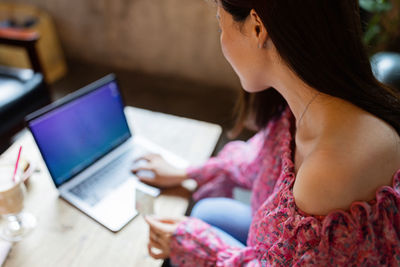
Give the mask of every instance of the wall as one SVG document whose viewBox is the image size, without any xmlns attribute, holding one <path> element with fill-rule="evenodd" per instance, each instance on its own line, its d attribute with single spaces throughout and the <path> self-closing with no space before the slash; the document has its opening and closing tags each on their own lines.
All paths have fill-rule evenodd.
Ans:
<svg viewBox="0 0 400 267">
<path fill-rule="evenodd" d="M 143 71 L 153 73 L 179 76 L 214 85 L 235 88 L 240 86 L 239 82 L 228 63 L 224 59 L 220 48 L 217 22 L 215 16 L 216 11 L 212 0 L 207 1 L 201 0 L 12 0 L 12 2 L 32 4 L 50 13 L 54 19 L 67 57 L 74 59 L 80 59 L 90 62 L 110 65 L 114 67 Z"/>
</svg>

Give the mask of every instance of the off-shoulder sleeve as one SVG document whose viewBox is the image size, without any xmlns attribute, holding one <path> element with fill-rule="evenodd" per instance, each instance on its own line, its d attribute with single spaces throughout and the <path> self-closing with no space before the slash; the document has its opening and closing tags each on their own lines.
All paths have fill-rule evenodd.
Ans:
<svg viewBox="0 0 400 267">
<path fill-rule="evenodd" d="M 237 186 L 242 188 L 251 189 L 254 181 L 261 165 L 256 160 L 260 159 L 259 154 L 263 146 L 267 130 L 262 130 L 246 142 L 240 141 L 234 141 L 227 144 L 216 157 L 210 158 L 204 165 L 196 167 L 191 167 L 186 170 L 189 177 L 197 181 L 199 189 L 194 195 L 194 199 L 198 200 L 199 198 L 217 196 L 232 197 L 232 189 Z"/>
<path fill-rule="evenodd" d="M 313 216 L 305 214 L 296 207 L 291 192 L 282 192 L 279 206 L 273 211 L 261 211 L 254 216 L 257 223 L 252 225 L 252 240 L 256 240 L 259 249 L 262 253 L 261 260 L 267 266 L 400 266 L 400 196 L 398 191 L 385 185 L 377 192 L 376 199 L 373 203 L 363 202 L 354 202 L 348 211 L 340 210 L 333 211 L 326 216 Z"/>
<path fill-rule="evenodd" d="M 231 247 L 222 241 L 209 225 L 195 218 L 190 218 L 179 225 L 171 240 L 171 262 L 177 266 L 319 266 L 400 266 L 400 199 L 399 192 L 389 187 L 383 187 L 377 195 L 376 203 L 358 202 L 353 203 L 349 211 L 335 211 L 321 218 L 304 214 L 295 207 L 290 199 L 282 198 L 278 207 L 271 211 L 260 209 L 255 218 L 257 222 L 252 225 L 251 231 L 253 236 L 249 237 L 248 246 L 244 248 Z"/>
</svg>

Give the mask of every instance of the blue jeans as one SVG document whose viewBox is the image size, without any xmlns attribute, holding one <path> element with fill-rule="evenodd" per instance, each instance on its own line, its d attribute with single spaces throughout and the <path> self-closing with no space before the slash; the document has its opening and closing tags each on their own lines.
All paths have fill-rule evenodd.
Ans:
<svg viewBox="0 0 400 267">
<path fill-rule="evenodd" d="M 250 207 L 236 200 L 225 198 L 206 198 L 196 203 L 192 211 L 191 216 L 202 220 L 211 225 L 220 237 L 224 241 L 232 246 L 241 247 L 245 246 L 249 229 L 252 219 Z"/>
</svg>

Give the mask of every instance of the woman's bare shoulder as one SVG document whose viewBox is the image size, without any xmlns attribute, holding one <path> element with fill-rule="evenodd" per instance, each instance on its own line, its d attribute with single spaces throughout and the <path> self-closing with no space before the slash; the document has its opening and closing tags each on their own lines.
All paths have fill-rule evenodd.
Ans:
<svg viewBox="0 0 400 267">
<path fill-rule="evenodd" d="M 343 134 L 343 138 L 321 143 L 303 162 L 298 171 L 293 191 L 297 206 L 302 210 L 310 214 L 319 215 L 326 215 L 331 211 L 337 209 L 347 210 L 354 201 L 368 201 L 374 199 L 376 190 L 383 185 L 391 185 L 393 176 L 400 167 L 400 139 L 394 129 L 379 121 L 372 121 L 358 125 Z"/>
</svg>

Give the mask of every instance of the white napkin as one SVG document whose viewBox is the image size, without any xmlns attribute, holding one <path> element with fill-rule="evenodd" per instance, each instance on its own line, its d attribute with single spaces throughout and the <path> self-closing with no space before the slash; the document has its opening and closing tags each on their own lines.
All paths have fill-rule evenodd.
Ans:
<svg viewBox="0 0 400 267">
<path fill-rule="evenodd" d="M 0 241 L 0 266 L 4 266 L 3 265 L 12 247 L 12 243 L 7 241 L 1 240 Z"/>
</svg>

